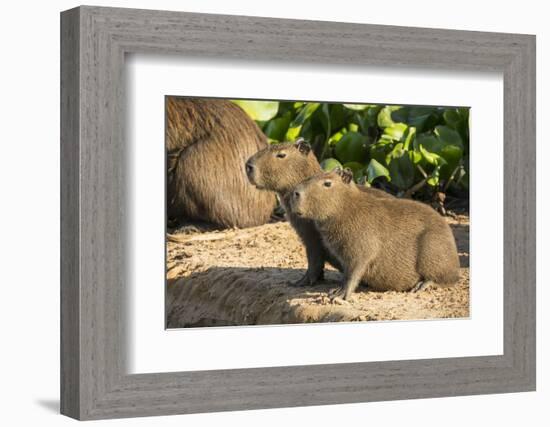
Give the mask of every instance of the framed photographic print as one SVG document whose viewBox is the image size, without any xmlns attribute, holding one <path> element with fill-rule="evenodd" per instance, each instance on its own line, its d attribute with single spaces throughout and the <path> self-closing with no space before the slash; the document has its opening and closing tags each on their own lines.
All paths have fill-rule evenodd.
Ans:
<svg viewBox="0 0 550 427">
<path fill-rule="evenodd" d="M 61 14 L 61 163 L 62 167 L 61 246 L 61 413 L 79 419 L 98 419 L 535 390 L 535 36 L 94 7 L 83 6 Z"/>
</svg>

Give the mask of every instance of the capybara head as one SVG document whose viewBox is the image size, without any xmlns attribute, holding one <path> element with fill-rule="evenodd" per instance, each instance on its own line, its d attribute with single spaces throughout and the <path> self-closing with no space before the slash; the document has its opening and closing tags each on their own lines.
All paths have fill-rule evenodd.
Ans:
<svg viewBox="0 0 550 427">
<path fill-rule="evenodd" d="M 359 190 L 353 181 L 353 172 L 349 169 L 337 168 L 330 172 L 317 174 L 304 181 L 294 188 L 291 197 L 291 211 L 298 216 L 309 219 L 320 221 L 339 215 L 346 204 L 346 199 L 350 197 L 350 193 Z"/>
<path fill-rule="evenodd" d="M 286 143 L 274 144 L 258 152 L 247 161 L 245 167 L 249 181 L 258 188 L 283 193 L 288 192 L 305 179 L 319 172 L 320 168 L 319 164 L 309 144 L 304 139 L 299 138 L 295 143 Z"/>
</svg>

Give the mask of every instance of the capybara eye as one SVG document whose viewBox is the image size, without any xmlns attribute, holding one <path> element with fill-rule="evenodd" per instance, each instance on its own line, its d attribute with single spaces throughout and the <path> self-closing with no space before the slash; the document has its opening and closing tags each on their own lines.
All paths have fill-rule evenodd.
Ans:
<svg viewBox="0 0 550 427">
<path fill-rule="evenodd" d="M 332 186 L 332 182 L 330 181 L 325 181 L 324 184 L 325 187 L 330 187 Z"/>
<path fill-rule="evenodd" d="M 279 152 L 276 156 L 278 158 L 285 158 L 287 154 L 283 152 Z"/>
</svg>

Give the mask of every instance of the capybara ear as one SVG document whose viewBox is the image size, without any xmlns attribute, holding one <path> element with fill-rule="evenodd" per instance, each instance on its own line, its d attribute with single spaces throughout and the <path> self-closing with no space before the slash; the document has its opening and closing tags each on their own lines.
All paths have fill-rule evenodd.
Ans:
<svg viewBox="0 0 550 427">
<path fill-rule="evenodd" d="M 353 178 L 353 173 L 351 169 L 348 168 L 342 169 L 338 167 L 333 170 L 333 171 L 337 173 L 345 184 L 349 184 Z"/>
<path fill-rule="evenodd" d="M 305 155 L 309 154 L 311 150 L 311 146 L 310 145 L 304 138 L 300 137 L 295 142 L 295 146 L 298 148 L 299 152 Z"/>
</svg>

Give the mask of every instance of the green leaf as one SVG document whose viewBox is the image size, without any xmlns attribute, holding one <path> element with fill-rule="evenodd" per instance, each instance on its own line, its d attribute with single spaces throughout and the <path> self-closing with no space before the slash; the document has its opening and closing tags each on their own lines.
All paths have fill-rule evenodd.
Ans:
<svg viewBox="0 0 550 427">
<path fill-rule="evenodd" d="M 422 134 L 417 137 L 415 143 L 415 150 L 421 153 L 423 158 L 429 163 L 433 165 L 441 166 L 439 172 L 438 178 L 446 180 L 448 179 L 460 162 L 464 152 L 462 148 L 462 142 L 459 134 L 452 129 L 446 126 L 436 126 L 437 135 Z"/>
<path fill-rule="evenodd" d="M 323 170 L 327 172 L 329 172 L 338 167 L 342 169 L 342 164 L 337 160 L 333 158 L 328 158 L 324 160 L 323 160 L 320 165 Z"/>
<path fill-rule="evenodd" d="M 406 124 L 402 123 L 396 123 L 390 126 L 389 126 L 384 129 L 384 135 L 385 135 L 389 136 L 392 140 L 396 141 L 400 141 L 403 137 L 408 127 Z"/>
<path fill-rule="evenodd" d="M 403 107 L 397 106 L 385 106 L 379 111 L 377 119 L 377 123 L 379 127 L 384 128 L 394 125 L 395 123 L 392 118 L 392 113 L 398 110 Z"/>
<path fill-rule="evenodd" d="M 377 143 L 383 145 L 392 145 L 394 142 L 393 138 L 391 136 L 383 134 L 383 136 L 382 134 L 377 142 Z"/>
<path fill-rule="evenodd" d="M 392 183 L 396 185 L 400 190 L 406 190 L 411 187 L 414 183 L 415 171 L 414 166 L 410 158 L 405 151 L 402 156 L 397 158 L 392 159 L 389 165 L 389 171 Z"/>
<path fill-rule="evenodd" d="M 463 155 L 463 150 L 459 147 L 455 145 L 448 145 L 442 148 L 441 156 L 450 164 L 455 166 L 453 167 L 456 167 L 461 159 Z"/>
<path fill-rule="evenodd" d="M 370 106 L 367 104 L 343 104 L 344 107 L 348 109 L 356 111 L 360 111 L 364 110 Z"/>
<path fill-rule="evenodd" d="M 416 150 L 413 149 L 408 151 L 409 156 L 411 160 L 414 164 L 416 164 L 420 163 L 423 158 L 422 154 L 417 150 Z"/>
<path fill-rule="evenodd" d="M 353 161 L 364 162 L 368 152 L 368 141 L 365 136 L 357 132 L 347 132 L 338 142 L 335 147 L 335 151 L 336 157 L 340 162 L 345 163 Z"/>
<path fill-rule="evenodd" d="M 358 125 L 354 123 L 350 123 L 348 127 L 348 130 L 352 132 L 357 132 L 359 131 L 359 127 Z"/>
<path fill-rule="evenodd" d="M 439 183 L 440 172 L 440 168 L 438 165 L 432 172 L 429 176 L 426 182 L 427 182 L 427 184 L 433 187 L 437 186 Z"/>
<path fill-rule="evenodd" d="M 442 149 L 441 155 L 445 160 L 447 164 L 442 166 L 440 175 L 442 179 L 447 180 L 451 177 L 451 175 L 459 165 L 462 159 L 463 155 L 463 151 L 461 148 L 454 145 L 447 145 Z"/>
<path fill-rule="evenodd" d="M 238 100 L 232 100 L 232 102 L 240 106 L 253 120 L 258 121 L 266 121 L 271 119 L 276 116 L 279 106 L 279 102 L 271 101 L 260 101 Z"/>
<path fill-rule="evenodd" d="M 273 139 L 279 141 L 284 141 L 285 137 L 287 131 L 291 120 L 290 115 L 285 115 L 285 116 L 273 119 L 267 122 L 267 124 L 264 129 L 264 133 L 268 138 Z"/>
<path fill-rule="evenodd" d="M 373 182 L 378 177 L 384 176 L 388 179 L 390 179 L 390 174 L 387 168 L 380 163 L 376 159 L 371 159 L 366 169 L 367 180 L 369 184 Z"/>
<path fill-rule="evenodd" d="M 286 139 L 290 141 L 294 141 L 300 134 L 301 129 L 304 124 L 311 116 L 317 109 L 321 104 L 319 103 L 303 103 L 299 113 L 296 117 L 291 123 L 288 130 L 286 135 Z"/>
<path fill-rule="evenodd" d="M 449 109 L 444 111 L 443 116 L 446 124 L 456 130 L 462 121 L 462 118 L 456 109 Z"/>
<path fill-rule="evenodd" d="M 455 130 L 447 126 L 436 126 L 434 132 L 435 134 L 444 145 L 449 145 L 449 144 L 457 146 L 463 149 L 463 144 L 462 139 L 459 133 Z"/>
<path fill-rule="evenodd" d="M 440 120 L 440 113 L 438 108 L 434 107 L 409 107 L 409 114 L 407 120 L 408 124 L 417 128 L 419 132 L 422 132 L 429 129 L 433 128 Z"/>
<path fill-rule="evenodd" d="M 413 145 L 416 150 L 419 150 L 419 147 L 422 146 L 430 152 L 437 152 L 435 153 L 442 151 L 443 145 L 439 139 L 435 135 L 425 133 L 417 135 Z"/>
<path fill-rule="evenodd" d="M 446 109 L 443 114 L 443 117 L 446 125 L 451 128 L 458 132 L 462 140 L 463 144 L 462 149 L 467 150 L 468 143 L 469 139 L 469 108 L 463 107 L 458 108 L 450 109 Z"/>
<path fill-rule="evenodd" d="M 391 112 L 391 118 L 394 123 L 402 123 L 406 124 L 409 116 L 410 107 L 405 107 L 399 106 L 401 107 L 394 107 Z"/>
<path fill-rule="evenodd" d="M 385 164 L 387 152 L 391 151 L 391 145 L 387 144 L 379 143 L 375 143 L 377 144 L 372 144 L 369 148 L 369 158 L 377 160 L 380 164 Z"/>
<path fill-rule="evenodd" d="M 287 114 L 291 117 L 294 117 L 296 114 L 294 105 L 295 103 L 294 102 L 284 101 L 280 101 L 279 103 L 279 107 L 277 115 L 279 117 L 284 115 Z"/>
<path fill-rule="evenodd" d="M 298 137 L 300 135 L 301 127 L 302 126 L 298 126 L 296 127 L 292 127 L 288 129 L 286 134 L 285 136 L 285 140 L 291 141 L 295 141 Z"/>
<path fill-rule="evenodd" d="M 470 108 L 468 107 L 458 107 L 457 110 L 460 116 L 465 120 L 469 120 L 469 114 Z"/>
<path fill-rule="evenodd" d="M 461 166 L 458 173 L 458 176 L 454 177 L 457 184 L 466 189 L 470 188 L 469 187 L 469 175 L 467 170 L 462 166 Z"/>
<path fill-rule="evenodd" d="M 325 103 L 323 103 L 320 110 L 317 110 L 322 114 L 319 114 L 319 120 L 322 126 L 324 131 L 327 136 L 330 136 L 331 132 L 331 116 L 329 106 L 329 104 Z"/>
<path fill-rule="evenodd" d="M 366 127 L 372 127 L 379 126 L 377 122 L 379 113 L 383 107 L 379 105 L 373 105 L 368 108 L 367 108 L 364 113 L 364 118 Z"/>
<path fill-rule="evenodd" d="M 318 116 L 318 120 L 323 128 L 324 135 L 316 135 L 314 139 L 317 141 L 319 141 L 317 146 L 314 146 L 315 153 L 318 158 L 322 160 L 325 156 L 325 154 L 329 148 L 329 143 L 332 130 L 331 110 L 329 104 L 323 103 L 321 108 L 317 109 L 316 116 Z"/>
<path fill-rule="evenodd" d="M 390 164 L 391 160 L 402 156 L 404 152 L 403 147 L 403 143 L 397 143 L 388 153 L 386 156 L 386 164 Z"/>
<path fill-rule="evenodd" d="M 433 128 L 440 120 L 440 109 L 436 107 L 416 107 L 412 106 L 398 107 L 396 106 L 382 112 L 384 113 L 378 118 L 386 122 L 387 126 L 391 126 L 390 121 L 394 123 L 403 123 L 417 128 L 421 132 L 426 129 Z"/>
<path fill-rule="evenodd" d="M 342 129 L 342 130 L 333 134 L 329 139 L 329 144 L 331 145 L 335 145 L 343 136 L 347 131 L 346 129 Z"/>
<path fill-rule="evenodd" d="M 351 119 L 348 115 L 348 111 L 340 104 L 327 104 L 330 118 L 331 132 L 339 129 L 349 123 Z"/>
<path fill-rule="evenodd" d="M 444 164 L 446 164 L 445 160 L 440 156 L 436 153 L 430 152 L 427 150 L 421 145 L 419 145 L 419 150 L 421 153 L 424 159 L 429 163 L 436 166 Z"/>
<path fill-rule="evenodd" d="M 410 144 L 413 138 L 415 137 L 416 133 L 416 128 L 411 126 L 411 127 L 408 128 L 404 142 L 403 147 L 405 150 L 409 150 Z"/>
<path fill-rule="evenodd" d="M 303 125 L 306 120 L 311 117 L 311 116 L 317 109 L 322 104 L 318 103 L 304 103 L 299 113 L 293 121 L 291 125 L 292 127 L 296 126 Z"/>
</svg>

